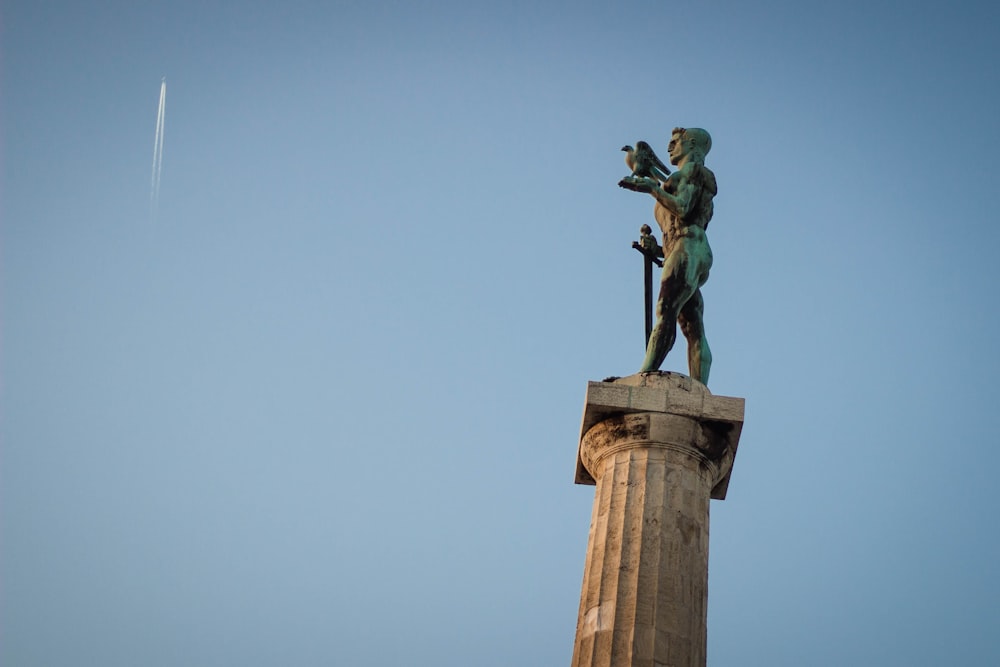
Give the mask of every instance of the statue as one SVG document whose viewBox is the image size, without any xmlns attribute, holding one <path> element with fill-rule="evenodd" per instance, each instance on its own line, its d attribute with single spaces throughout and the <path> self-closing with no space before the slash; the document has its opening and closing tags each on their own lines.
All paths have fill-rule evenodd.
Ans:
<svg viewBox="0 0 1000 667">
<path fill-rule="evenodd" d="M 711 146 L 711 138 L 707 131 L 697 128 L 674 128 L 668 148 L 671 164 L 678 168 L 673 174 L 662 174 L 663 169 L 637 169 L 632 166 L 636 161 L 626 145 L 626 162 L 633 170 L 633 175 L 620 179 L 619 186 L 633 191 L 651 194 L 655 198 L 654 216 L 662 232 L 663 267 L 659 295 L 656 307 L 656 323 L 649 336 L 645 358 L 640 372 L 657 372 L 675 341 L 678 323 L 688 343 L 688 362 L 690 377 L 707 385 L 712 358 L 705 333 L 703 318 L 704 304 L 700 288 L 707 281 L 713 258 L 705 231 L 713 215 L 713 198 L 718 191 L 714 173 L 703 165 Z M 652 164 L 662 164 L 654 155 L 645 158 Z M 636 142 L 645 149 L 649 144 Z"/>
</svg>

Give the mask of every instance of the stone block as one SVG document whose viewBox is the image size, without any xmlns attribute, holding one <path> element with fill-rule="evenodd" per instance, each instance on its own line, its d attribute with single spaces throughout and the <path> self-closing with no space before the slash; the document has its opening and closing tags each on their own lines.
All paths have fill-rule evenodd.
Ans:
<svg viewBox="0 0 1000 667">
<path fill-rule="evenodd" d="M 701 383 L 685 375 L 669 372 L 659 372 L 633 375 L 609 381 L 588 383 L 580 434 L 580 441 L 594 425 L 612 416 L 648 412 L 688 417 L 697 421 L 706 433 L 725 442 L 734 458 L 742 428 L 745 403 L 743 398 L 715 396 Z M 583 464 L 578 446 L 575 480 L 578 484 L 593 485 L 597 482 Z M 712 490 L 712 499 L 725 499 L 731 472 L 731 468 Z"/>
</svg>

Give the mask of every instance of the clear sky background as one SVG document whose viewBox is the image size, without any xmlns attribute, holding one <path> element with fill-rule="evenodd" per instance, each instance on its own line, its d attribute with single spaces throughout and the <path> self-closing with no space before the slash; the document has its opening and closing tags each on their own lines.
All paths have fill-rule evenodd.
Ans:
<svg viewBox="0 0 1000 667">
<path fill-rule="evenodd" d="M 10 2 L 2 6 L 2 449 L 0 453 L 0 664 L 11 667 L 414 665 L 494 667 L 567 665 L 571 656 L 593 490 L 572 483 L 586 381 L 635 372 L 643 359 L 641 259 L 629 245 L 652 218 L 652 199 L 615 186 L 626 170 L 619 147 L 645 138 L 663 155 L 673 126 L 704 126 L 715 140 L 707 162 L 720 184 L 710 234 L 716 262 L 705 290 L 714 393 L 747 399 L 746 422 L 727 500 L 712 504 L 708 664 L 771 667 L 1000 665 L 997 391 L 1000 340 L 996 154 L 1000 151 L 1000 11 L 994 2 L 429 2 Z M 168 85 L 160 211 L 150 221 L 150 173 L 160 79 Z M 686 372 L 683 344 L 663 367 Z"/>
</svg>

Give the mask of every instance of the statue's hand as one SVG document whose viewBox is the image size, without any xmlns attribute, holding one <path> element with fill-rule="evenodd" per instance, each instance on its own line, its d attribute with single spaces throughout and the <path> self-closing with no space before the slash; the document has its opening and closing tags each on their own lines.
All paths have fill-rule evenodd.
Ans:
<svg viewBox="0 0 1000 667">
<path fill-rule="evenodd" d="M 654 180 L 647 177 L 641 177 L 629 176 L 621 179 L 618 183 L 619 187 L 638 192 L 647 193 L 652 192 L 652 188 L 657 184 Z"/>
</svg>

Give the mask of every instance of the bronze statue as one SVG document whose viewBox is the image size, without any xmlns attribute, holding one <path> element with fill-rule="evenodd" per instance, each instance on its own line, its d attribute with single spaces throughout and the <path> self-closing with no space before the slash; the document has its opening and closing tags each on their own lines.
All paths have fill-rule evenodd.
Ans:
<svg viewBox="0 0 1000 667">
<path fill-rule="evenodd" d="M 711 147 L 711 138 L 707 131 L 697 128 L 674 128 L 668 148 L 671 162 L 678 170 L 661 180 L 655 172 L 641 174 L 630 164 L 634 174 L 621 179 L 619 186 L 633 191 L 651 194 L 655 199 L 654 216 L 662 232 L 663 267 L 660 290 L 656 308 L 656 322 L 649 337 L 645 358 L 640 372 L 657 372 L 675 341 L 678 323 L 688 343 L 688 361 L 690 377 L 707 384 L 712 359 L 705 332 L 703 318 L 704 304 L 700 288 L 707 281 L 713 258 L 705 231 L 713 215 L 713 198 L 718 191 L 715 176 L 703 163 Z"/>
</svg>

